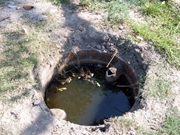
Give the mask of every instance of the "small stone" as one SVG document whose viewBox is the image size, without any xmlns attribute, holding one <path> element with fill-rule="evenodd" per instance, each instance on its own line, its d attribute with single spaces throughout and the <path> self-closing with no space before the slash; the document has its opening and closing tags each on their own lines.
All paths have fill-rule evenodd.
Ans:
<svg viewBox="0 0 180 135">
<path fill-rule="evenodd" d="M 139 53 L 140 51 L 140 49 L 136 48 L 135 51 Z"/>
<path fill-rule="evenodd" d="M 103 51 L 105 48 L 103 45 L 102 47 Z"/>
<path fill-rule="evenodd" d="M 13 115 L 17 114 L 16 113 L 12 111 L 10 113 Z"/>
<path fill-rule="evenodd" d="M 97 45 L 94 47 L 98 49 L 101 50 L 101 46 L 100 45 Z"/>
<path fill-rule="evenodd" d="M 50 109 L 50 110 L 53 115 L 54 116 L 61 120 L 67 119 L 66 118 L 66 114 L 64 110 L 58 109 Z"/>
<path fill-rule="evenodd" d="M 172 93 L 172 92 L 169 88 L 167 91 L 166 89 L 166 94 L 169 95 L 173 94 Z"/>
<path fill-rule="evenodd" d="M 162 3 L 162 5 L 165 4 L 165 1 L 162 1 L 161 5 Z"/>
<path fill-rule="evenodd" d="M 20 10 L 22 8 L 20 7 L 16 7 L 16 10 Z"/>
<path fill-rule="evenodd" d="M 124 28 L 121 24 L 119 27 L 120 30 L 123 30 Z"/>
<path fill-rule="evenodd" d="M 23 29 L 26 35 L 27 33 L 28 35 L 28 29 L 27 28 L 23 28 Z"/>
<path fill-rule="evenodd" d="M 39 15 L 41 16 L 38 16 L 37 20 L 40 21 L 42 21 L 47 20 L 47 16 L 43 15 Z"/>
<path fill-rule="evenodd" d="M 17 7 L 13 4 L 8 4 L 8 7 L 12 9 L 16 8 Z"/>
<path fill-rule="evenodd" d="M 38 106 L 39 105 L 41 101 L 39 100 L 35 100 L 33 103 L 34 106 Z"/>
<path fill-rule="evenodd" d="M 103 53 L 107 53 L 107 50 L 103 50 Z"/>
</svg>

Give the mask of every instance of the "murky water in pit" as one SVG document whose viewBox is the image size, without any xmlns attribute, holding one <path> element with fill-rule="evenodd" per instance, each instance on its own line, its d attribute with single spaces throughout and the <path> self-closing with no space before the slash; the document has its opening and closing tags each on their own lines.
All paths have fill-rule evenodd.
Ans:
<svg viewBox="0 0 180 135">
<path fill-rule="evenodd" d="M 47 95 L 46 99 L 46 103 L 49 108 L 59 108 L 65 110 L 65 111 L 67 115 L 67 120 L 74 123 L 82 125 L 95 125 L 101 123 L 103 119 L 104 119 L 115 116 L 120 116 L 126 112 L 130 110 L 130 105 L 128 100 L 124 93 L 122 92 L 120 88 L 109 89 L 109 88 L 105 86 L 104 82 L 99 80 L 96 78 L 91 78 L 90 81 L 86 80 L 78 79 L 77 77 L 73 77 L 71 82 L 63 85 L 61 84 L 57 81 L 53 81 L 50 86 L 46 95 Z"/>
</svg>

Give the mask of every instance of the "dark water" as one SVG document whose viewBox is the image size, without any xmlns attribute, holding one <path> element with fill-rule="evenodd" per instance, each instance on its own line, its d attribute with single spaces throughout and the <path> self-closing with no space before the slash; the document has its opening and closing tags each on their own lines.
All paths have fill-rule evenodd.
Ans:
<svg viewBox="0 0 180 135">
<path fill-rule="evenodd" d="M 91 78 L 91 82 L 90 82 L 86 80 L 80 80 L 76 77 L 73 77 L 71 83 L 62 85 L 57 81 L 53 81 L 50 86 L 47 92 L 46 97 L 46 103 L 49 108 L 59 108 L 65 110 L 65 111 L 67 115 L 67 120 L 74 123 L 82 125 L 93 125 L 100 124 L 102 121 L 104 119 L 115 116 L 120 116 L 122 115 L 130 109 L 130 105 L 128 100 L 124 93 L 122 92 L 120 88 L 116 88 L 110 89 L 104 85 L 104 82 L 101 82 L 95 79 L 96 78 Z"/>
</svg>

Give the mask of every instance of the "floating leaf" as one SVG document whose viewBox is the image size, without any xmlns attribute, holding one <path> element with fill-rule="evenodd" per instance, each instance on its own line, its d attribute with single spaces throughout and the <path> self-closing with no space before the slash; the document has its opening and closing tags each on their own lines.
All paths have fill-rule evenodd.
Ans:
<svg viewBox="0 0 180 135">
<path fill-rule="evenodd" d="M 91 73 L 90 76 L 93 77 L 94 75 L 94 73 Z"/>
<path fill-rule="evenodd" d="M 99 88 L 101 85 L 97 82 L 96 83 L 96 84 Z"/>
<path fill-rule="evenodd" d="M 56 89 L 59 91 L 63 91 L 67 89 L 66 87 L 64 87 Z"/>
</svg>

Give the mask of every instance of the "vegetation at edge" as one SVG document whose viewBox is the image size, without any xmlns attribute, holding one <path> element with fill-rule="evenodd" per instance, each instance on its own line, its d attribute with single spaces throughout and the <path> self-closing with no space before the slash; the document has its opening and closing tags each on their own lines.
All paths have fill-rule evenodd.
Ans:
<svg viewBox="0 0 180 135">
<path fill-rule="evenodd" d="M 106 22 L 112 26 L 121 24 L 125 23 L 131 26 L 132 30 L 132 32 L 136 34 L 137 36 L 141 36 L 145 40 L 157 48 L 161 54 L 162 55 L 166 58 L 168 62 L 174 65 L 179 68 L 180 68 L 180 45 L 178 40 L 180 40 L 180 6 L 179 4 L 172 1 L 150 0 L 133 0 L 129 1 L 125 0 L 80 0 L 79 6 L 85 6 L 90 8 L 91 10 L 100 11 L 108 14 L 109 15 L 105 18 Z M 144 18 L 146 23 L 137 23 L 133 21 L 135 20 L 130 19 L 129 14 L 130 10 L 134 10 L 139 12 L 143 17 Z M 69 2 L 69 0 L 53 0 L 53 2 L 58 3 Z M 136 41 L 138 39 L 132 38 Z"/>
<path fill-rule="evenodd" d="M 161 125 L 161 129 L 159 130 L 157 134 L 159 135 L 163 134 L 172 135 L 179 135 L 180 133 L 180 125 L 179 127 L 180 123 L 180 113 L 177 108 L 170 108 L 169 112 L 166 114 L 166 118 L 165 121 L 163 121 Z"/>
</svg>

